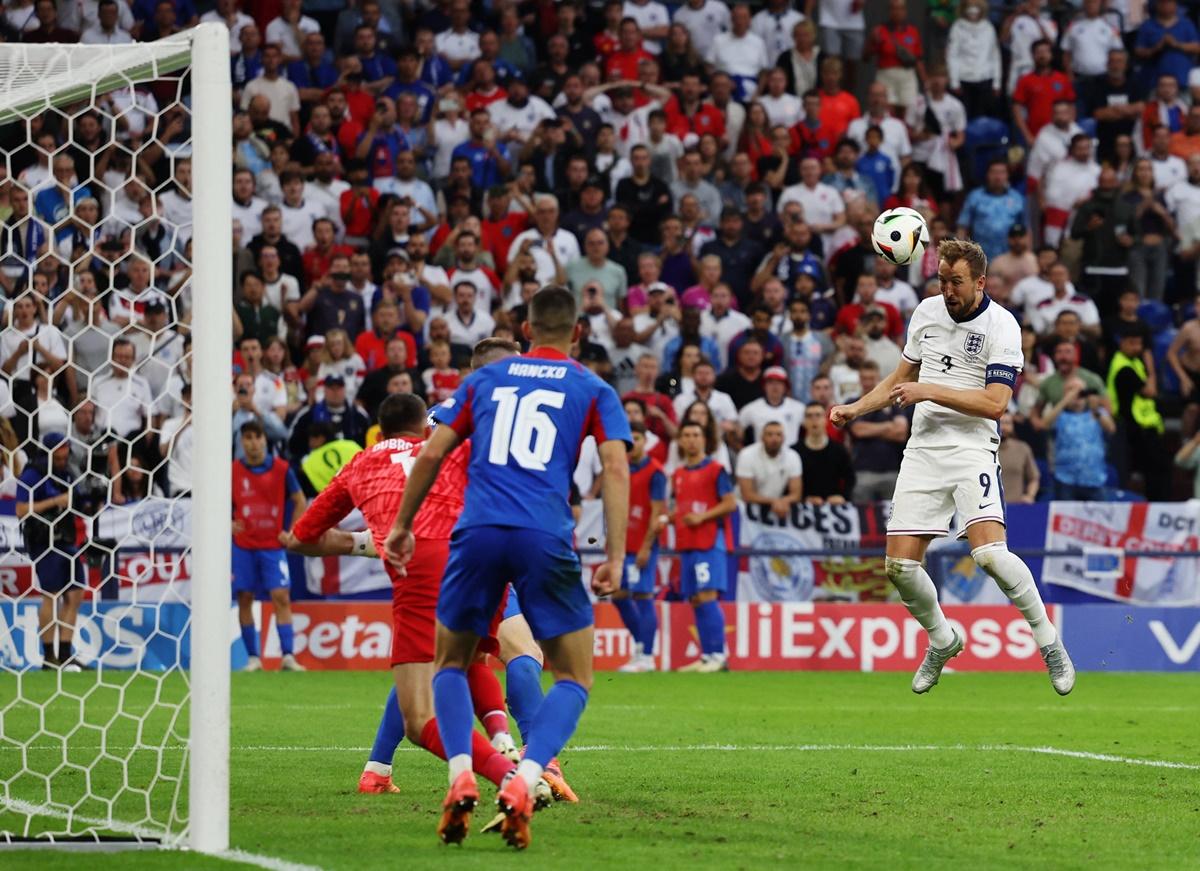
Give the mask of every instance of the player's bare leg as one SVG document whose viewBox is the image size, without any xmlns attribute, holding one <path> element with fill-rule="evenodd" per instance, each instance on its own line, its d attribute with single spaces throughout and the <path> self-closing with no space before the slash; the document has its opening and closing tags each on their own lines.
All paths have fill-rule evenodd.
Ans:
<svg viewBox="0 0 1200 871">
<path fill-rule="evenodd" d="M 912 681 L 913 693 L 925 693 L 936 684 L 946 663 L 963 650 L 963 640 L 951 627 L 940 607 L 936 587 L 922 565 L 931 536 L 888 535 L 885 563 L 888 578 L 897 589 L 909 612 L 929 634 L 930 646 Z"/>
<path fill-rule="evenodd" d="M 1036 643 L 1046 664 L 1052 685 L 1057 693 L 1064 696 L 1072 690 L 1075 680 L 1075 668 L 1047 612 L 1031 572 L 1022 559 L 1008 550 L 1004 526 L 996 521 L 981 521 L 966 528 L 973 559 L 986 573 L 992 577 L 1029 623 Z"/>
<path fill-rule="evenodd" d="M 253 611 L 254 595 L 252 591 L 242 590 L 237 595 L 239 624 L 244 647 L 247 653 L 248 659 L 245 671 L 250 672 L 262 670 L 262 664 L 259 656 L 257 630 L 254 622 Z"/>
<path fill-rule="evenodd" d="M 281 663 L 282 670 L 299 672 L 307 670 L 296 661 L 293 652 L 293 637 L 292 616 L 289 590 L 282 588 L 276 588 L 271 591 L 271 598 L 274 609 L 276 621 L 276 628 L 280 643 L 282 656 Z"/>
</svg>

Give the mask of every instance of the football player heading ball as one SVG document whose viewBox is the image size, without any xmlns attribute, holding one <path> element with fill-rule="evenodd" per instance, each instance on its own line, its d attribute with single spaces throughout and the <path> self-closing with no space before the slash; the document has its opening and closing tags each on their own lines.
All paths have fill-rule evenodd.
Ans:
<svg viewBox="0 0 1200 871">
<path fill-rule="evenodd" d="M 913 692 L 925 693 L 936 684 L 947 661 L 963 650 L 964 640 L 948 623 L 938 603 L 937 590 L 921 564 L 931 538 L 946 535 L 956 509 L 975 562 L 994 579 L 1027 620 L 1047 666 L 1054 689 L 1063 696 L 1072 690 L 1076 672 L 1046 611 L 1029 568 L 1006 546 L 1005 509 L 998 456 L 999 436 L 997 421 L 1008 407 L 1022 362 L 1020 329 L 1013 316 L 984 293 L 987 259 L 978 243 L 948 238 L 938 245 L 940 295 L 923 300 L 912 315 L 901 361 L 895 371 L 853 404 L 833 406 L 829 419 L 839 427 L 890 404 L 915 407 L 911 432 L 896 483 L 886 551 L 886 572 L 912 615 L 930 634 L 930 646 L 912 682 Z"/>
</svg>

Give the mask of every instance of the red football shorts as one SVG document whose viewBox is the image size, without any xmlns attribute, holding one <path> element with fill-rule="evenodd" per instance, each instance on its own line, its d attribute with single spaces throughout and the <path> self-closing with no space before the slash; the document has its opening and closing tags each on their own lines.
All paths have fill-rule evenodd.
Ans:
<svg viewBox="0 0 1200 871">
<path fill-rule="evenodd" d="M 437 598 L 448 554 L 449 540 L 418 540 L 412 559 L 408 563 L 406 577 L 397 577 L 389 565 L 388 570 L 392 580 L 393 634 L 391 665 L 430 662 L 434 661 L 435 626 Z"/>
<path fill-rule="evenodd" d="M 396 576 L 390 564 L 385 563 L 392 582 L 393 631 L 391 665 L 433 662 L 435 657 L 436 607 L 440 586 L 448 556 L 449 539 L 422 539 L 417 542 L 414 554 L 407 566 L 407 575 L 403 577 Z M 478 651 L 498 657 L 500 650 L 497 632 L 504 613 L 508 594 L 507 589 L 490 626 L 489 636 L 480 640 Z"/>
</svg>

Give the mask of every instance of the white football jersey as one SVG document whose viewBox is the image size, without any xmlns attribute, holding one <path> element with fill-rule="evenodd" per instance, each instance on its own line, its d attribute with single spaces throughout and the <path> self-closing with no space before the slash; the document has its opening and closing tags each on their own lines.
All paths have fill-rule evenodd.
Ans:
<svg viewBox="0 0 1200 871">
<path fill-rule="evenodd" d="M 921 364 L 918 381 L 959 389 L 983 389 L 988 383 L 1003 383 L 1013 387 L 1023 364 L 1020 328 L 1011 313 L 985 296 L 977 312 L 965 322 L 955 322 L 948 313 L 942 296 L 924 299 L 912 314 L 903 355 L 909 362 Z M 998 427 L 994 421 L 965 414 L 926 400 L 915 405 L 911 434 L 907 444 L 909 448 L 966 447 L 996 450 L 999 444 Z"/>
</svg>

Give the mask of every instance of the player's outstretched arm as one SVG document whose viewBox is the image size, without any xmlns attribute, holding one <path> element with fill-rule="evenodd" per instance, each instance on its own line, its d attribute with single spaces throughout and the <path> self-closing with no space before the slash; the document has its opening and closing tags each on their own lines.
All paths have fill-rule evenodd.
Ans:
<svg viewBox="0 0 1200 871">
<path fill-rule="evenodd" d="M 317 540 L 308 542 L 301 541 L 289 532 L 280 533 L 279 541 L 287 550 L 305 556 L 319 557 L 324 556 L 356 556 L 374 558 L 379 556 L 369 529 L 355 533 L 339 529 L 328 529 Z"/>
<path fill-rule="evenodd" d="M 414 542 L 411 530 L 413 521 L 424 499 L 435 480 L 443 460 L 458 445 L 459 437 L 451 425 L 443 425 L 438 427 L 422 447 L 408 475 L 400 508 L 386 543 L 384 556 L 400 573 L 404 573 L 404 566 L 412 555 Z"/>
<path fill-rule="evenodd" d="M 903 408 L 922 401 L 930 401 L 967 415 L 998 421 L 1007 409 L 1012 396 L 1012 389 L 1008 384 L 996 383 L 989 384 L 981 389 L 958 389 L 934 384 L 914 382 L 895 386 L 890 393 L 893 402 Z"/>
<path fill-rule="evenodd" d="M 910 383 L 915 383 L 919 373 L 920 364 L 914 363 L 902 357 L 896 369 L 879 383 L 874 389 L 853 403 L 846 405 L 835 405 L 830 410 L 830 420 L 835 426 L 844 427 L 857 418 L 885 407 L 893 402 L 892 393 L 897 386 Z"/>
<path fill-rule="evenodd" d="M 598 450 L 602 467 L 601 476 L 601 497 L 603 502 L 606 528 L 606 562 L 595 571 L 592 580 L 592 588 L 595 595 L 602 596 L 613 593 L 620 582 L 625 555 L 629 505 L 629 474 L 626 444 L 623 440 L 609 440 L 600 444 Z"/>
</svg>

